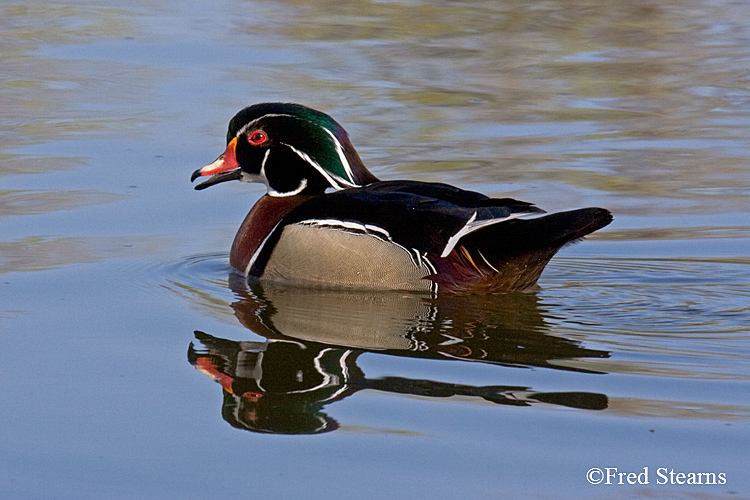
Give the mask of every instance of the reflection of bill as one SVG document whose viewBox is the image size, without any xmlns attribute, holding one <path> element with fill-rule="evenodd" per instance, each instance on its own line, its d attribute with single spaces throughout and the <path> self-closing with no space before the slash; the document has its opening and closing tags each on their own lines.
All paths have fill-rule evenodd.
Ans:
<svg viewBox="0 0 750 500">
<path fill-rule="evenodd" d="M 543 403 L 586 409 L 607 408 L 607 397 L 601 394 L 578 392 L 537 392 L 522 386 L 477 386 L 395 377 L 368 379 L 357 365 L 357 357 L 365 352 L 434 359 L 455 359 L 510 366 L 535 366 L 586 371 L 574 367 L 573 359 L 608 357 L 607 352 L 582 348 L 577 342 L 547 334 L 547 329 L 534 295 L 519 294 L 491 297 L 448 297 L 343 291 L 256 285 L 238 292 L 242 298 L 233 304 L 236 316 L 245 327 L 266 338 L 266 342 L 233 342 L 196 331 L 196 343 L 191 343 L 188 356 L 191 363 L 221 384 L 224 390 L 223 417 L 234 426 L 260 432 L 287 433 L 320 433 L 338 428 L 336 422 L 322 411 L 323 407 L 363 389 L 431 397 L 459 396 L 480 399 L 498 404 L 520 406 Z"/>
</svg>

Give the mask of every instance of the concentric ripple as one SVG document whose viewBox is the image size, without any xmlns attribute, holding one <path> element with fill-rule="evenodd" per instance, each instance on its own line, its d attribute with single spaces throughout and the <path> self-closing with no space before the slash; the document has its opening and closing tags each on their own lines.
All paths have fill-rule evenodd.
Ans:
<svg viewBox="0 0 750 500">
<path fill-rule="evenodd" d="M 683 377 L 746 379 L 750 376 L 747 361 L 750 356 L 750 259 L 731 259 L 559 259 L 551 264 L 540 294 L 544 305 L 554 318 L 556 333 L 586 339 L 618 354 L 614 357 L 627 361 L 615 370 Z"/>
</svg>

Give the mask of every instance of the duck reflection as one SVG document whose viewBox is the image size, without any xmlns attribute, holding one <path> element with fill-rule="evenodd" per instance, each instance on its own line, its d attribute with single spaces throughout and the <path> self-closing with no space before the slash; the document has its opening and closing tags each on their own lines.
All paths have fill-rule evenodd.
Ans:
<svg viewBox="0 0 750 500">
<path fill-rule="evenodd" d="M 248 285 L 243 280 L 232 285 L 239 298 L 232 305 L 236 316 L 245 327 L 268 340 L 262 342 L 232 341 L 196 331 L 188 352 L 189 362 L 222 385 L 224 396 L 221 416 L 233 426 L 257 432 L 307 434 L 327 432 L 338 428 L 338 423 L 323 411 L 324 407 L 363 389 L 430 397 L 460 396 L 481 399 L 498 404 L 520 406 L 543 403 L 593 410 L 607 408 L 607 397 L 601 394 L 580 392 L 536 392 L 527 387 L 498 385 L 475 386 L 397 377 L 368 378 L 357 364 L 358 356 L 367 352 L 432 359 L 471 361 L 509 366 L 538 367 L 586 371 L 564 363 L 575 358 L 606 358 L 610 353 L 581 347 L 577 342 L 549 335 L 535 295 L 518 293 L 498 296 L 450 297 L 296 288 L 276 284 Z"/>
</svg>

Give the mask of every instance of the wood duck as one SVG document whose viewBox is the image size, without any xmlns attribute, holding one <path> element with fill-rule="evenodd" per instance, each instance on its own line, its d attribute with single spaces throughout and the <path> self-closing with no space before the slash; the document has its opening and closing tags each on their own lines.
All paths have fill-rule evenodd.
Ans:
<svg viewBox="0 0 750 500">
<path fill-rule="evenodd" d="M 212 176 L 194 187 L 198 190 L 229 180 L 264 183 L 268 190 L 251 209 L 238 230 L 230 252 L 230 265 L 251 280 L 273 280 L 313 286 L 435 292 L 459 294 L 504 292 L 534 289 L 542 270 L 559 248 L 609 224 L 613 216 L 603 208 L 586 208 L 527 219 L 519 218 L 546 213 L 533 204 L 508 198 L 492 198 L 445 184 L 403 180 L 381 181 L 366 168 L 341 125 L 325 113 L 292 103 L 261 103 L 244 108 L 229 121 L 226 150 L 216 161 L 192 173 L 191 181 L 203 176 Z"/>
</svg>

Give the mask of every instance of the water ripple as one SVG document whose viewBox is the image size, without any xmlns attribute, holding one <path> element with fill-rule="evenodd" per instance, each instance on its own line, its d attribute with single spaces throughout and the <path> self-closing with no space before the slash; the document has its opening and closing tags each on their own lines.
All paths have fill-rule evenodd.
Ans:
<svg viewBox="0 0 750 500">
<path fill-rule="evenodd" d="M 609 371 L 634 372 L 684 377 L 750 378 L 747 362 L 750 354 L 750 263 L 746 258 L 733 259 L 559 259 L 551 264 L 542 295 L 544 305 L 554 314 L 557 333 L 587 339 L 618 353 L 607 367 Z"/>
</svg>

